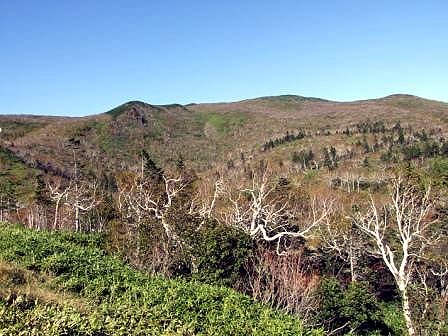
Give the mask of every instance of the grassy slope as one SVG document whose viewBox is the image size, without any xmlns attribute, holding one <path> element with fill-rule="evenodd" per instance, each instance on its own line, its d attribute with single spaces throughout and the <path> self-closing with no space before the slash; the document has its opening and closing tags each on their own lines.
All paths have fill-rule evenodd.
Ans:
<svg viewBox="0 0 448 336">
<path fill-rule="evenodd" d="M 37 170 L 31 168 L 26 165 L 10 151 L 0 147 L 0 184 L 1 188 L 0 193 L 0 197 L 6 198 L 10 195 L 17 195 L 20 201 L 24 201 L 34 196 L 35 194 Z"/>
<path fill-rule="evenodd" d="M 250 298 L 227 288 L 158 278 L 151 278 L 130 268 L 115 258 L 107 255 L 99 248 L 101 236 L 67 233 L 37 232 L 2 223 L 0 229 L 0 335 L 196 335 L 301 335 L 306 334 L 299 320 L 253 302 Z"/>
</svg>

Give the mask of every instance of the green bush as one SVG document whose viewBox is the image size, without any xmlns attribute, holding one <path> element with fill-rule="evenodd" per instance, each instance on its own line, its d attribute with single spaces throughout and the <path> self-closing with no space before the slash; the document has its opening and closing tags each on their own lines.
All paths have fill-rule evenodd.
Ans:
<svg viewBox="0 0 448 336">
<path fill-rule="evenodd" d="M 215 221 L 210 220 L 202 225 L 200 230 L 191 239 L 191 243 L 193 247 L 192 253 L 197 264 L 197 273 L 192 274 L 193 278 L 205 283 L 219 283 L 227 285 L 231 285 L 239 276 L 245 263 L 252 253 L 253 245 L 253 240 L 245 233 L 238 229 L 225 226 L 219 224 Z"/>
<path fill-rule="evenodd" d="M 393 335 L 394 331 L 385 323 L 383 313 L 374 295 L 371 294 L 365 284 L 361 282 L 353 282 L 344 290 L 336 278 L 325 278 L 321 283 L 319 290 L 320 306 L 320 310 L 317 316 L 318 323 L 322 324 L 328 330 L 339 330 L 338 335 L 344 335 L 348 333 L 352 335 Z"/>
<path fill-rule="evenodd" d="M 444 158 L 442 159 L 438 159 L 434 160 L 430 169 L 430 173 L 436 185 L 437 184 L 446 187 L 448 184 L 448 160 Z"/>
<path fill-rule="evenodd" d="M 69 234 L 30 231 L 16 226 L 0 224 L 0 261 L 13 262 L 40 272 L 48 272 L 54 277 L 50 284 L 57 293 L 68 291 L 89 303 L 85 312 L 67 304 L 62 306 L 50 303 L 39 303 L 35 306 L 24 309 L 14 304 L 0 303 L 0 335 L 19 335 L 29 333 L 35 335 L 306 335 L 319 335 L 320 331 L 306 331 L 298 319 L 257 303 L 247 296 L 238 293 L 228 288 L 203 284 L 181 280 L 169 280 L 156 277 L 149 277 L 125 265 L 117 258 L 108 256 L 100 249 L 86 243 L 91 241 L 87 235 L 70 240 Z"/>
<path fill-rule="evenodd" d="M 356 330 L 360 334 L 370 334 L 370 332 L 379 330 L 381 322 L 381 311 L 376 299 L 368 290 L 367 286 L 360 282 L 351 282 L 345 291 L 342 303 L 342 308 L 341 312 L 343 317 L 348 321 L 350 321 L 351 328 Z"/>
<path fill-rule="evenodd" d="M 343 306 L 342 302 L 344 297 L 342 288 L 338 280 L 334 278 L 326 278 L 321 281 L 320 287 L 318 293 L 320 301 L 320 308 L 319 313 L 317 317 L 319 322 L 326 326 L 328 330 L 334 327 L 342 325 L 347 322 L 341 318 L 341 311 Z"/>
<path fill-rule="evenodd" d="M 381 307 L 383 314 L 383 320 L 388 327 L 392 330 L 391 334 L 396 335 L 402 335 L 405 333 L 406 327 L 401 308 L 400 304 L 392 304 L 382 304 Z"/>
</svg>

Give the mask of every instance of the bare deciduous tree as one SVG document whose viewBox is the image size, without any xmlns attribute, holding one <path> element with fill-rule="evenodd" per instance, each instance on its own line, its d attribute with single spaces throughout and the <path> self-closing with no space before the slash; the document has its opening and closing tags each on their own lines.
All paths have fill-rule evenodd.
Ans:
<svg viewBox="0 0 448 336">
<path fill-rule="evenodd" d="M 353 282 L 359 280 L 358 267 L 359 260 L 362 256 L 362 252 L 365 247 L 365 242 L 359 235 L 359 230 L 350 223 L 339 223 L 339 226 L 333 221 L 327 221 L 322 225 L 320 227 L 320 236 L 322 245 L 324 249 L 335 253 L 338 258 L 349 265 L 350 269 L 351 281 Z"/>
<path fill-rule="evenodd" d="M 66 205 L 73 209 L 75 214 L 74 223 L 75 221 L 75 228 L 76 232 L 81 231 L 80 213 L 87 212 L 91 210 L 99 204 L 99 201 L 97 195 L 97 185 L 95 182 L 91 183 L 85 182 L 79 183 L 79 181 L 75 181 L 75 182 L 71 187 L 70 185 L 69 193 L 66 194 L 66 199 L 64 203 Z"/>
<path fill-rule="evenodd" d="M 283 238 L 291 238 L 298 237 L 306 239 L 311 237 L 313 229 L 328 219 L 332 211 L 332 202 L 323 199 L 318 205 L 317 199 L 312 199 L 309 214 L 305 219 L 299 215 L 297 210 L 294 205 L 290 204 L 289 200 L 275 195 L 276 185 L 269 181 L 267 169 L 259 176 L 253 176 L 251 187 L 243 189 L 238 192 L 237 197 L 230 196 L 229 200 L 232 205 L 230 211 L 224 215 L 225 220 L 228 224 L 238 226 L 247 232 L 251 237 L 273 242 L 277 242 L 277 253 L 281 254 L 281 243 Z M 300 216 L 304 223 L 299 224 L 298 219 Z"/>
<path fill-rule="evenodd" d="M 205 222 L 205 221 L 210 219 L 215 218 L 216 206 L 220 198 L 225 192 L 223 181 L 222 177 L 218 177 L 212 187 L 207 183 L 202 183 L 202 186 L 198 188 L 196 196 L 191 199 L 190 203 L 190 207 L 188 212 L 190 216 L 191 215 L 201 219 L 198 229 L 200 229 Z"/>
<path fill-rule="evenodd" d="M 372 197 L 368 211 L 364 213 L 358 212 L 353 217 L 355 223 L 366 235 L 371 241 L 376 253 L 379 254 L 394 279 L 402 298 L 402 309 L 408 332 L 412 336 L 416 334 L 409 297 L 409 288 L 414 276 L 417 261 L 424 258 L 428 247 L 435 241 L 433 225 L 436 221 L 432 212 L 434 204 L 430 197 L 430 187 L 423 194 L 418 192 L 415 187 L 407 183 L 400 177 L 393 181 L 389 203 L 383 207 L 378 206 Z"/>
<path fill-rule="evenodd" d="M 81 231 L 80 214 L 91 210 L 96 207 L 99 203 L 97 192 L 97 187 L 96 183 L 89 183 L 85 181 L 81 181 L 77 180 L 71 181 L 67 187 L 63 188 L 60 183 L 55 185 L 48 184 L 48 187 L 50 191 L 50 198 L 55 204 L 53 228 L 56 229 L 58 220 L 61 203 L 70 209 L 74 212 L 74 223 L 75 231 L 77 232 Z"/>
<path fill-rule="evenodd" d="M 53 225 L 53 229 L 56 229 L 59 216 L 59 212 L 61 201 L 65 198 L 67 193 L 68 193 L 69 189 L 68 187 L 63 189 L 61 186 L 61 181 L 59 180 L 53 185 L 50 183 L 47 184 L 50 194 L 50 198 L 55 204 L 54 216 Z"/>
<path fill-rule="evenodd" d="M 154 217 L 160 222 L 168 238 L 181 245 L 181 240 L 167 219 L 167 214 L 173 205 L 174 200 L 187 185 L 182 176 L 175 178 L 169 178 L 164 175 L 162 176 L 163 182 L 163 188 L 155 188 L 152 180 L 141 175 L 135 177 L 131 185 L 123 187 L 119 191 L 118 201 L 119 211 L 127 213 L 127 216 L 134 216 L 138 225 L 146 216 Z"/>
<path fill-rule="evenodd" d="M 73 172 L 70 181 L 66 187 L 62 187 L 61 179 L 55 184 L 48 183 L 48 188 L 50 192 L 50 198 L 55 204 L 55 208 L 53 228 L 56 228 L 58 220 L 61 203 L 70 209 L 74 212 L 74 221 L 75 231 L 77 232 L 81 231 L 80 214 L 91 210 L 97 206 L 100 202 L 97 192 L 98 186 L 96 181 L 90 182 L 82 178 L 80 174 L 79 174 L 75 151 L 73 151 L 74 162 L 73 165 Z"/>
</svg>

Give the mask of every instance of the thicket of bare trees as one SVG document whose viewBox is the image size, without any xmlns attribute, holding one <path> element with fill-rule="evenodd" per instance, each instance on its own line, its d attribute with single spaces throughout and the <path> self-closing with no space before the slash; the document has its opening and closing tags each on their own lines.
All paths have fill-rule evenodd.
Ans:
<svg viewBox="0 0 448 336">
<path fill-rule="evenodd" d="M 61 219 L 60 208 L 65 206 L 66 210 L 65 214 L 68 214 L 69 218 L 73 218 L 73 227 L 76 232 L 87 231 L 82 229 L 81 215 L 90 211 L 96 207 L 100 202 L 101 195 L 98 194 L 98 186 L 96 180 L 88 180 L 80 174 L 78 167 L 78 163 L 76 159 L 75 151 L 73 151 L 73 167 L 71 176 L 69 181 L 64 185 L 61 178 L 57 178 L 55 183 L 50 182 L 48 183 L 49 197 L 54 203 L 53 229 L 62 228 L 64 224 L 60 224 Z"/>
<path fill-rule="evenodd" d="M 315 294 L 319 284 L 320 276 L 318 270 L 312 267 L 312 263 L 305 254 L 303 248 L 292 251 L 287 256 L 278 254 L 274 249 L 270 249 L 260 246 L 249 259 L 246 264 L 246 272 L 244 277 L 241 281 L 242 283 L 237 284 L 237 288 L 247 291 L 257 300 L 275 307 L 300 316 L 306 323 L 313 323 L 313 317 L 318 309 L 318 300 Z"/>
</svg>

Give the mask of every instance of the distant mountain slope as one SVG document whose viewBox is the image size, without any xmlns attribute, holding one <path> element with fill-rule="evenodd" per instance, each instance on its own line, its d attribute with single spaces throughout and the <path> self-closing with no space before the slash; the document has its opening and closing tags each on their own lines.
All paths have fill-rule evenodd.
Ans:
<svg viewBox="0 0 448 336">
<path fill-rule="evenodd" d="M 418 114 L 424 111 L 429 112 L 429 117 L 448 113 L 448 103 L 433 101 L 410 95 L 405 95 L 399 94 L 382 98 L 350 102 L 337 102 L 325 100 L 317 98 L 310 98 L 288 95 L 284 96 L 264 97 L 229 103 L 197 104 L 190 107 L 192 109 L 198 111 L 206 111 L 223 112 L 236 111 L 248 113 L 252 113 L 265 114 L 272 117 L 281 118 L 301 119 L 303 118 L 310 119 L 322 117 L 329 117 L 330 119 L 337 120 L 342 123 L 349 121 L 354 117 L 363 118 L 376 118 L 380 117 L 385 118 L 400 118 L 409 117 L 418 118 Z"/>
<path fill-rule="evenodd" d="M 80 118 L 20 116 L 0 116 L 0 145 L 29 165 L 51 173 L 69 176 L 73 160 L 74 148 L 85 172 L 102 170 L 113 171 L 137 166 L 140 150 L 147 149 L 162 164 L 171 164 L 180 157 L 200 172 L 226 163 L 243 153 L 251 157 L 266 157 L 272 154 L 259 152 L 267 141 L 302 128 L 312 132 L 329 128 L 335 133 L 351 125 L 368 120 L 380 120 L 390 124 L 400 121 L 421 128 L 439 128 L 445 131 L 448 119 L 448 104 L 408 95 L 394 95 L 378 99 L 350 102 L 337 102 L 291 95 L 285 95 L 244 100 L 239 102 L 206 104 L 192 104 L 185 106 L 177 104 L 158 106 L 136 101 L 126 103 L 103 114 Z M 328 137 L 324 139 L 314 139 L 312 144 L 339 141 Z"/>
</svg>

